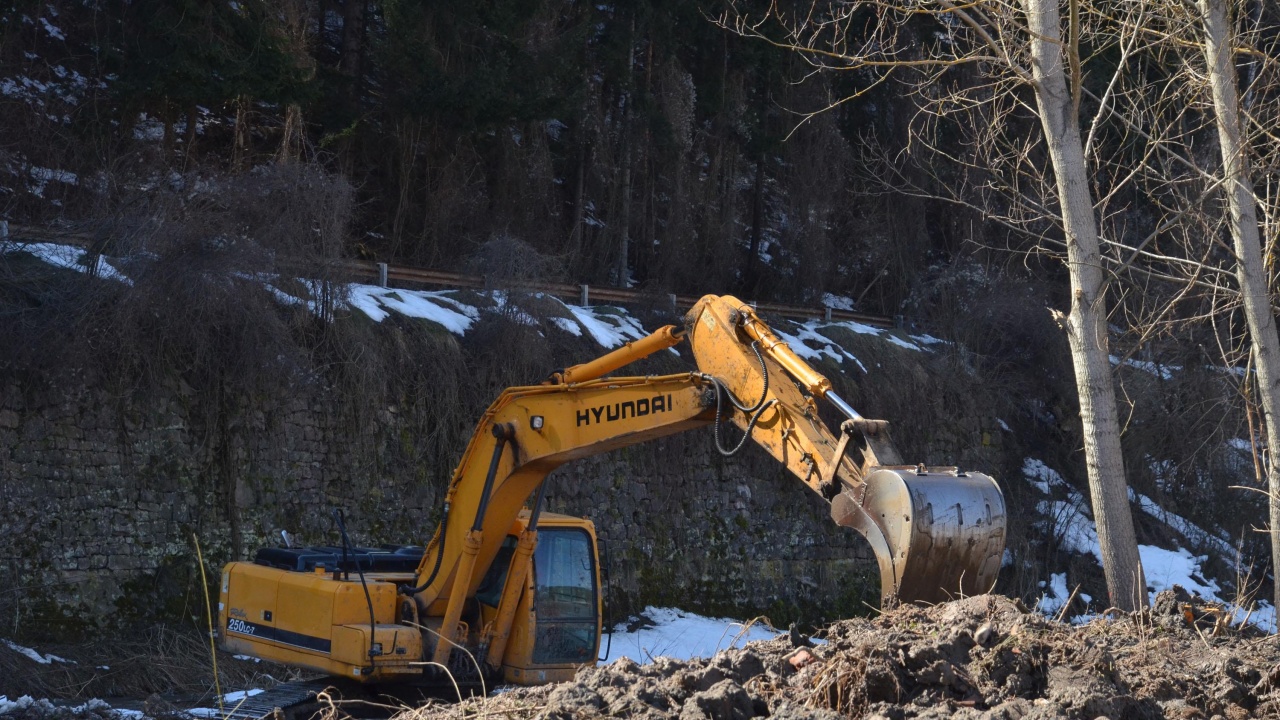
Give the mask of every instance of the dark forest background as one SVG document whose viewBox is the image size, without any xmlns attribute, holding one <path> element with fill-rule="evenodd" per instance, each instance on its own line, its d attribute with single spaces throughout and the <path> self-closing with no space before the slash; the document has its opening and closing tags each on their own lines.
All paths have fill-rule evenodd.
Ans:
<svg viewBox="0 0 1280 720">
<path fill-rule="evenodd" d="M 873 87 L 853 101 L 837 102 L 874 84 L 870 73 L 815 74 L 799 56 L 738 37 L 714 24 L 715 5 L 669 0 L 608 3 L 555 0 L 311 0 L 208 2 L 199 0 L 18 2 L 0 13 L 0 62 L 7 76 L 0 100 L 0 211 L 7 219 L 32 223 L 101 221 L 140 209 L 147 191 L 282 162 L 315 163 L 353 185 L 356 201 L 342 255 L 451 270 L 482 271 L 520 246 L 543 259 L 528 271 L 590 284 L 630 285 L 672 293 L 731 292 L 750 298 L 819 304 L 825 292 L 847 295 L 864 311 L 897 315 L 921 276 L 991 243 L 980 215 L 942 203 L 886 192 L 886 181 L 914 163 L 906 135 L 913 102 L 893 82 Z M 894 168 L 864 157 L 869 146 L 894 148 Z"/>
</svg>

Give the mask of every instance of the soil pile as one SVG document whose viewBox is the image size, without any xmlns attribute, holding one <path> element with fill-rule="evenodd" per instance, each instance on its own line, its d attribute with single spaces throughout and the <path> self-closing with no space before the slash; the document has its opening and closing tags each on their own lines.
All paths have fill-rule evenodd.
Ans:
<svg viewBox="0 0 1280 720">
<path fill-rule="evenodd" d="M 977 596 L 928 608 L 902 607 L 875 618 L 843 621 L 824 629 L 825 641 L 812 646 L 796 633 L 687 663 L 663 658 L 643 666 L 624 658 L 608 666 L 582 670 L 574 681 L 544 688 L 520 689 L 455 705 L 435 704 L 401 714 L 400 720 L 430 717 L 484 717 L 570 719 L 605 717 L 699 720 L 870 718 L 1121 719 L 1166 718 L 1170 719 L 1280 717 L 1280 642 L 1275 638 L 1235 629 L 1219 607 L 1202 604 L 1177 590 L 1160 593 L 1153 609 L 1137 615 L 1099 619 L 1077 627 L 1049 620 L 1002 596 Z"/>
</svg>

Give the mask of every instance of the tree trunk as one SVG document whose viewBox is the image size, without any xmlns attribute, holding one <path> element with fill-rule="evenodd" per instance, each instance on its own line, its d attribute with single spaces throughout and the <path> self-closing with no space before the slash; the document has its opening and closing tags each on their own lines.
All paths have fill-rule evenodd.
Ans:
<svg viewBox="0 0 1280 720">
<path fill-rule="evenodd" d="M 191 167 L 194 161 L 194 157 L 198 126 L 199 114 L 197 106 L 193 103 L 189 103 L 186 112 L 186 126 L 185 131 L 183 168 L 184 172 Z"/>
<path fill-rule="evenodd" d="M 1066 237 L 1072 299 L 1066 324 L 1080 400 L 1088 478 L 1111 605 L 1126 610 L 1147 607 L 1146 589 L 1128 499 L 1108 347 L 1105 293 L 1097 229 L 1075 103 L 1068 90 L 1064 71 L 1058 0 L 1021 0 L 1028 19 L 1035 95 L 1056 181 Z"/>
<path fill-rule="evenodd" d="M 303 128 L 302 113 L 299 103 L 288 103 L 281 134 L 281 141 L 276 158 L 277 164 L 287 164 L 301 158 Z"/>
<path fill-rule="evenodd" d="M 631 209 L 632 179 L 632 145 L 629 135 L 630 104 L 632 99 L 629 94 L 626 101 L 628 106 L 623 121 L 623 142 L 625 146 L 622 163 L 621 202 L 619 222 L 619 237 L 618 254 L 616 258 L 616 270 L 617 286 L 623 288 L 629 287 L 629 271 L 630 237 L 629 233 Z"/>
<path fill-rule="evenodd" d="M 357 97 L 362 69 L 362 60 L 365 29 L 366 0 L 345 0 L 343 10 L 343 24 L 340 69 L 342 73 L 351 79 L 350 93 L 353 100 Z"/>
<path fill-rule="evenodd" d="M 172 104 L 167 100 L 162 102 L 162 117 L 164 141 L 163 142 L 163 148 L 166 165 L 172 164 L 176 145 L 175 131 L 174 108 Z"/>
<path fill-rule="evenodd" d="M 233 146 L 232 167 L 234 171 L 239 172 L 246 164 L 251 131 L 249 125 L 249 115 L 251 100 L 247 95 L 241 95 L 236 98 L 235 105 L 236 111 Z"/>
<path fill-rule="evenodd" d="M 397 181 L 399 192 L 393 216 L 391 238 L 392 243 L 390 252 L 392 257 L 400 257 L 406 234 L 406 227 L 411 207 L 410 195 L 422 131 L 422 122 L 415 119 L 405 119 L 396 125 L 397 153 L 396 159 Z"/>
<path fill-rule="evenodd" d="M 616 267 L 617 286 L 623 288 L 629 287 L 630 222 L 631 210 L 633 145 L 631 135 L 632 106 L 634 102 L 633 77 L 635 60 L 634 43 L 635 22 L 633 17 L 631 24 L 631 29 L 628 37 L 629 49 L 626 86 L 628 90 L 624 92 L 623 99 L 624 106 L 621 121 L 620 141 L 623 145 L 622 164 L 621 201 L 619 223 L 619 240 Z"/>
<path fill-rule="evenodd" d="M 579 148 L 578 163 L 577 171 L 575 180 L 573 222 L 570 232 L 568 244 L 568 257 L 578 257 L 584 244 L 585 206 L 585 183 L 589 164 L 590 146 L 584 138 Z"/>
<path fill-rule="evenodd" d="M 1231 45 L 1231 36 L 1225 0 L 1198 0 L 1204 26 L 1204 49 L 1215 110 L 1235 254 L 1242 301 L 1252 342 L 1252 350 L 1267 438 L 1267 446 L 1273 454 L 1280 445 L 1280 427 L 1277 423 L 1277 413 L 1280 409 L 1280 340 L 1270 305 L 1267 276 L 1264 270 L 1255 201 L 1246 148 L 1242 142 L 1235 66 Z M 1280 533 L 1275 532 L 1280 525 L 1280 471 L 1273 461 L 1267 468 L 1273 565 L 1280 568 Z M 1280 607 L 1280 581 L 1274 588 L 1274 600 Z"/>
<path fill-rule="evenodd" d="M 758 289 L 760 266 L 760 247 L 762 238 L 764 201 L 763 197 L 765 154 L 761 150 L 756 159 L 752 203 L 752 216 L 749 243 L 749 249 L 745 271 L 743 287 L 748 297 L 754 297 Z"/>
</svg>

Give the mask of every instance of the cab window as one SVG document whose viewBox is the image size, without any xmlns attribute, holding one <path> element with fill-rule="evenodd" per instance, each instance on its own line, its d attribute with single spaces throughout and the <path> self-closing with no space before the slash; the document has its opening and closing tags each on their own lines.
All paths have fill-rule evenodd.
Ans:
<svg viewBox="0 0 1280 720">
<path fill-rule="evenodd" d="M 534 557 L 536 636 L 533 661 L 540 664 L 585 663 L 594 659 L 597 648 L 598 595 L 594 547 L 588 532 L 573 528 L 540 529 Z"/>
<path fill-rule="evenodd" d="M 505 539 L 476 592 L 475 597 L 480 603 L 496 608 L 500 601 L 511 562 L 518 540 L 514 535 L 508 535 Z"/>
</svg>

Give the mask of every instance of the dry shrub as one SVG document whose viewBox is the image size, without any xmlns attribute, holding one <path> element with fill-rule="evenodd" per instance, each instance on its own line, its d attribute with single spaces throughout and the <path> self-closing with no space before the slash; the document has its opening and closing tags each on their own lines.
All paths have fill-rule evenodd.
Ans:
<svg viewBox="0 0 1280 720">
<path fill-rule="evenodd" d="M 352 190 L 346 182 L 310 165 L 264 167 L 249 174 L 212 179 L 176 178 L 163 188 L 141 187 L 119 216 L 101 222 L 85 262 L 92 269 L 103 252 L 131 279 L 129 283 L 53 268 L 21 254 L 8 254 L 0 264 L 0 312 L 12 321 L 5 323 L 6 342 L 0 342 L 0 369 L 49 377 L 72 371 L 97 373 L 124 389 L 142 389 L 179 376 L 194 385 L 212 387 L 228 384 L 250 391 L 305 375 L 308 353 L 323 340 L 337 298 L 330 266 L 339 253 L 351 207 Z M 302 289 L 280 280 L 301 274 L 317 279 Z M 280 299 L 291 291 L 301 296 L 293 306 L 282 306 Z"/>
<path fill-rule="evenodd" d="M 467 272 L 483 276 L 486 280 L 486 286 L 492 289 L 503 290 L 517 289 L 529 281 L 562 281 L 566 273 L 562 260 L 555 256 L 543 254 L 531 245 L 506 232 L 495 234 L 475 251 L 465 262 Z"/>
</svg>

